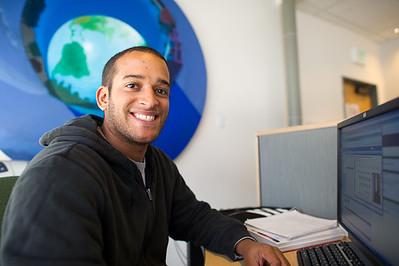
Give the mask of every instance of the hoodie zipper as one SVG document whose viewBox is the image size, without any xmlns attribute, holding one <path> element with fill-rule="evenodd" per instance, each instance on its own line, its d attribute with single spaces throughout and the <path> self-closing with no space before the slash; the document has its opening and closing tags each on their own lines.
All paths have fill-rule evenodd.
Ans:
<svg viewBox="0 0 399 266">
<path fill-rule="evenodd" d="M 146 261 L 148 254 L 147 255 L 148 249 L 148 245 L 152 245 L 149 242 L 149 238 L 150 236 L 155 223 L 155 209 L 152 192 L 150 186 L 154 187 L 153 186 L 151 177 L 146 179 L 146 184 L 144 187 L 146 194 L 151 206 L 151 210 L 149 210 L 149 215 L 150 215 L 149 219 L 149 223 L 146 235 L 143 241 L 143 252 L 144 261 Z M 149 172 L 145 174 L 147 175 L 148 174 L 153 174 Z"/>
<path fill-rule="evenodd" d="M 145 187 L 147 195 L 150 201 L 152 201 L 152 195 L 151 190 L 148 186 L 146 189 Z"/>
</svg>

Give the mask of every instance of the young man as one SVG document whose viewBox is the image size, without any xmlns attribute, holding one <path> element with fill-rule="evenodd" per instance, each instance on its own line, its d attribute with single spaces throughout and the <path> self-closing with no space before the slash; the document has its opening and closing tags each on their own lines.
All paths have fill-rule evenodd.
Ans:
<svg viewBox="0 0 399 266">
<path fill-rule="evenodd" d="M 165 265 L 168 236 L 202 245 L 212 251 L 228 255 L 233 259 L 240 255 L 246 260 L 247 265 L 262 265 L 265 261 L 272 265 L 287 265 L 286 260 L 277 249 L 253 241 L 243 225 L 211 209 L 208 204 L 197 200 L 182 178 L 173 162 L 162 152 L 149 144 L 159 135 L 167 117 L 169 108 L 170 80 L 168 68 L 165 59 L 154 49 L 143 47 L 133 47 L 117 54 L 109 60 L 104 69 L 102 85 L 96 93 L 98 107 L 104 111 L 104 119 L 94 116 L 86 116 L 72 120 L 63 126 L 46 133 L 40 140 L 46 148 L 35 157 L 18 180 L 11 197 L 4 220 L 0 250 L 0 265 L 26 266 L 123 265 Z"/>
</svg>

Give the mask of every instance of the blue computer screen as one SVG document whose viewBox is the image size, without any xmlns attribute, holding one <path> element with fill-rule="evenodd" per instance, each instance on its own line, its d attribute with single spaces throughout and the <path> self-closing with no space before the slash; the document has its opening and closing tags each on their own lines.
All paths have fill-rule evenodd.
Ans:
<svg viewBox="0 0 399 266">
<path fill-rule="evenodd" d="M 399 254 L 398 250 L 399 244 L 399 111 L 397 107 L 390 111 L 386 111 L 379 115 L 370 118 L 363 119 L 340 129 L 339 134 L 339 160 L 340 164 L 339 175 L 339 207 L 338 214 L 340 221 L 348 231 L 364 244 L 376 255 L 387 264 L 399 265 Z"/>
</svg>

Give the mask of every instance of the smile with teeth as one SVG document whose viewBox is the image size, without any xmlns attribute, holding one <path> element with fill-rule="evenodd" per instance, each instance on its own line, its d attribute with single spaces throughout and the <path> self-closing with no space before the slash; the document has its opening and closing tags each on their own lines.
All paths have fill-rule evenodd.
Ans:
<svg viewBox="0 0 399 266">
<path fill-rule="evenodd" d="M 140 120 L 147 121 L 152 121 L 156 118 L 155 117 L 154 115 L 146 115 L 138 113 L 133 113 L 134 117 Z"/>
</svg>

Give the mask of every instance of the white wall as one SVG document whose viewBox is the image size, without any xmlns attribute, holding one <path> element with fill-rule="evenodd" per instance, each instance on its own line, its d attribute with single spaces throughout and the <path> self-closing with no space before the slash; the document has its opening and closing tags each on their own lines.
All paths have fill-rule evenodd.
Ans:
<svg viewBox="0 0 399 266">
<path fill-rule="evenodd" d="M 286 126 L 286 106 L 279 11 L 272 1 L 252 0 L 250 4 L 242 0 L 204 0 L 200 1 L 178 0 L 178 4 L 190 21 L 202 47 L 206 63 L 208 79 L 207 96 L 204 114 L 196 133 L 188 146 L 176 160 L 180 170 L 187 182 L 200 199 L 210 202 L 215 208 L 225 208 L 256 205 L 257 201 L 256 193 L 255 134 L 258 130 Z"/>
<path fill-rule="evenodd" d="M 249 3 L 243 0 L 204 0 L 198 1 L 178 0 L 177 3 L 191 23 L 200 43 L 205 57 L 208 79 L 206 104 L 202 119 L 196 133 L 189 144 L 176 161 L 180 171 L 188 184 L 200 200 L 205 200 L 216 208 L 227 208 L 257 205 L 256 170 L 256 149 L 255 132 L 261 130 L 286 126 L 286 104 L 282 52 L 282 43 L 279 12 L 273 1 L 253 0 Z M 180 265 L 175 249 L 173 241 L 168 251 L 168 265 Z"/>
<path fill-rule="evenodd" d="M 380 104 L 389 96 L 385 95 L 383 72 L 380 54 L 380 46 L 376 43 L 360 35 L 322 20 L 316 17 L 308 15 L 300 11 L 297 11 L 297 22 L 300 74 L 301 99 L 302 103 L 303 123 L 308 124 L 316 123 L 326 121 L 340 120 L 344 118 L 343 89 L 342 78 L 345 77 L 377 85 L 377 92 Z M 354 47 L 364 50 L 367 53 L 365 65 L 360 65 L 352 63 L 351 58 L 351 52 Z"/>
<path fill-rule="evenodd" d="M 384 71 L 385 93 L 385 101 L 399 96 L 399 39 L 395 39 L 387 42 L 381 45 L 381 55 L 382 63 Z"/>
</svg>

